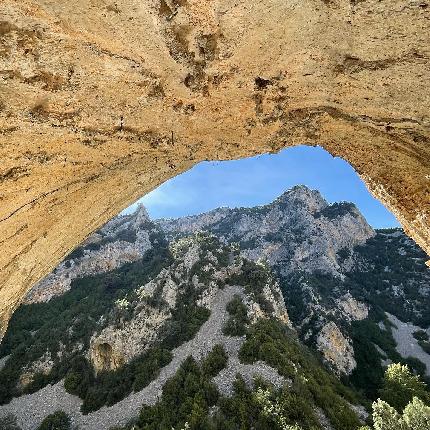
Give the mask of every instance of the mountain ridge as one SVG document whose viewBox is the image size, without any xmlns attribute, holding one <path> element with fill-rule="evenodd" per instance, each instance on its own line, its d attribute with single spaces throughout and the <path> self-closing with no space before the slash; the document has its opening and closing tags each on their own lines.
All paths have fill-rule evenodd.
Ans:
<svg viewBox="0 0 430 430">
<path fill-rule="evenodd" d="M 239 208 L 215 210 L 203 214 L 168 220 L 156 220 L 155 222 L 164 231 L 169 239 L 201 230 L 206 230 L 229 242 L 239 240 L 242 249 L 250 259 L 267 258 L 273 265 L 281 261 L 285 271 L 290 264 L 290 270 L 301 264 L 303 259 L 307 258 L 312 267 L 340 276 L 336 254 L 344 246 L 352 247 L 363 243 L 376 234 L 354 204 L 345 202 L 329 204 L 318 191 L 310 189 L 303 185 L 294 187 L 266 205 L 249 208 Z M 308 238 L 314 243 L 304 243 L 304 238 Z M 289 240 L 296 242 L 291 246 L 285 242 Z M 283 244 L 281 234 L 285 239 Z"/>
</svg>

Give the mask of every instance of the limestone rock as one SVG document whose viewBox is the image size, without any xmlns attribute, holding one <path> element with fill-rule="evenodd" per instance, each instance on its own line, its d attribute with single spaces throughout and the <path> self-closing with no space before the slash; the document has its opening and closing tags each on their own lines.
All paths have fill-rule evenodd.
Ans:
<svg viewBox="0 0 430 430">
<path fill-rule="evenodd" d="M 233 273 L 238 273 L 242 270 L 243 258 L 229 259 L 221 264 L 216 254 L 228 251 L 229 247 L 224 245 L 209 235 L 196 234 L 170 244 L 175 259 L 170 266 L 160 272 L 158 276 L 139 288 L 132 301 L 122 300 L 116 304 L 116 315 L 107 326 L 99 332 L 95 332 L 90 341 L 88 356 L 96 372 L 104 370 L 114 370 L 138 356 L 159 339 L 164 326 L 170 319 L 185 285 L 191 285 L 197 298 L 194 304 L 212 310 L 220 291 Z M 271 311 L 263 310 L 253 293 L 253 285 L 248 286 L 247 293 L 243 295 L 243 301 L 246 306 L 250 320 L 254 322 L 261 318 L 273 317 L 291 325 L 279 285 L 269 274 L 262 294 L 270 307 Z M 122 316 L 128 314 L 132 317 Z"/>
<path fill-rule="evenodd" d="M 344 317 L 346 321 L 353 321 L 366 319 L 368 317 L 369 309 L 367 305 L 358 301 L 349 293 L 348 293 L 343 296 L 337 300 L 337 305 L 341 310 Z"/>
<path fill-rule="evenodd" d="M 394 0 L 388 2 L 338 0 L 330 2 L 318 0 L 206 1 L 118 0 L 112 8 L 112 1 L 3 0 L 0 5 L 0 315 L 3 331 L 8 318 L 32 286 L 52 270 L 78 244 L 133 201 L 166 180 L 202 160 L 239 158 L 299 144 L 319 145 L 352 164 L 374 195 L 391 209 L 406 230 L 425 251 L 430 252 L 429 206 L 429 148 L 430 76 L 428 35 L 430 31 L 429 9 L 425 2 Z"/>
<path fill-rule="evenodd" d="M 335 323 L 331 321 L 324 326 L 320 332 L 317 339 L 317 348 L 322 354 L 325 360 L 331 365 L 333 369 L 337 370 L 337 373 L 350 374 L 356 366 L 356 362 L 354 358 L 354 352 L 350 341 L 346 339 Z"/>
</svg>

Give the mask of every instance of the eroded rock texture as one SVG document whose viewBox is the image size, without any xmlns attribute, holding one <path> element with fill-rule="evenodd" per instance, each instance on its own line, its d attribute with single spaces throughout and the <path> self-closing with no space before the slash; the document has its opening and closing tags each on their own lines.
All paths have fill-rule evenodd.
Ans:
<svg viewBox="0 0 430 430">
<path fill-rule="evenodd" d="M 221 1 L 181 0 L 1 0 L 0 13 L 0 316 L 4 322 L 31 286 L 50 271 L 75 246 L 124 207 L 165 180 L 206 159 L 230 159 L 266 152 L 298 144 L 321 145 L 334 155 L 347 159 L 367 184 L 370 190 L 393 211 L 409 234 L 430 253 L 429 201 L 430 157 L 430 85 L 430 6 L 427 0 L 301 0 Z"/>
</svg>

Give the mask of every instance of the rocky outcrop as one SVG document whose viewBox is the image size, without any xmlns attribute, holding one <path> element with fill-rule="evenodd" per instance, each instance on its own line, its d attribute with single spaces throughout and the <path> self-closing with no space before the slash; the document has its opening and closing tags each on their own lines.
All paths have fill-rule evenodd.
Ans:
<svg viewBox="0 0 430 430">
<path fill-rule="evenodd" d="M 167 179 L 206 159 L 229 159 L 263 153 L 298 144 L 319 145 L 351 163 L 373 194 L 392 210 L 406 231 L 429 253 L 429 112 L 428 83 L 430 79 L 428 36 L 430 23 L 428 3 L 411 0 L 376 1 L 266 0 L 257 2 L 144 0 L 138 3 L 131 0 L 90 2 L 86 1 L 2 0 L 0 7 L 0 199 L 0 315 L 3 331 L 8 318 L 32 286 L 51 271 L 77 244 L 132 202 Z"/>
<path fill-rule="evenodd" d="M 353 297 L 350 293 L 348 293 L 336 300 L 337 307 L 340 309 L 344 318 L 347 322 L 361 320 L 368 318 L 369 308 L 366 304 L 360 302 Z"/>
<path fill-rule="evenodd" d="M 171 316 L 171 310 L 175 308 L 176 296 L 178 292 L 178 284 L 171 282 L 165 282 L 169 276 L 166 270 L 157 279 L 142 287 L 139 303 L 128 303 L 124 300 L 116 305 L 119 310 L 129 311 L 133 313 L 132 318 L 113 323 L 104 328 L 100 333 L 94 333 L 90 343 L 89 358 L 96 372 L 104 370 L 114 370 L 138 355 L 154 343 L 160 337 L 160 331 L 165 323 Z M 158 301 L 162 301 L 168 305 L 159 307 L 148 304 L 146 300 L 156 295 Z M 162 286 L 162 292 L 156 291 L 158 286 Z"/>
<path fill-rule="evenodd" d="M 336 370 L 338 374 L 350 374 L 356 366 L 356 362 L 354 358 L 354 350 L 349 340 L 345 338 L 342 333 L 334 322 L 329 322 L 323 327 L 318 336 L 316 345 L 318 350 L 321 352 L 324 358 L 334 370 Z"/>
<path fill-rule="evenodd" d="M 231 275 L 242 273 L 243 257 L 230 258 L 228 262 L 221 265 L 216 255 L 231 249 L 207 235 L 195 235 L 170 243 L 175 258 L 170 267 L 161 271 L 158 276 L 139 288 L 132 303 L 125 300 L 116 303 L 118 315 L 127 313 L 133 316 L 129 318 L 116 317 L 113 322 L 92 336 L 88 355 L 96 372 L 104 370 L 113 370 L 128 362 L 143 352 L 157 341 L 165 323 L 169 321 L 177 305 L 178 298 L 183 292 L 184 285 L 191 284 L 197 293 L 196 305 L 204 307 L 211 311 L 221 290 L 230 279 Z M 291 325 L 279 285 L 275 279 L 269 276 L 262 290 L 263 299 L 270 305 L 270 312 L 263 308 L 252 292 L 255 285 L 249 285 L 248 294 L 242 294 L 251 323 L 261 318 L 274 317 L 287 324 Z"/>
<path fill-rule="evenodd" d="M 108 343 L 104 342 L 101 342 L 94 345 L 92 345 L 90 358 L 94 368 L 96 374 L 103 371 L 112 371 L 117 369 L 123 365 L 125 360 L 122 351 L 113 350 L 112 346 Z"/>
</svg>

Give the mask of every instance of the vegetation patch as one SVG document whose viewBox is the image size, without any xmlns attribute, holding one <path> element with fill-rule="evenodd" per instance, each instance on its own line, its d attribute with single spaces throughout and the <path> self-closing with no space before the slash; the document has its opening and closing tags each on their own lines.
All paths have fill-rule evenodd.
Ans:
<svg viewBox="0 0 430 430">
<path fill-rule="evenodd" d="M 210 377 L 216 376 L 220 371 L 226 367 L 228 361 L 228 357 L 226 351 L 222 345 L 215 345 L 211 352 L 202 360 L 201 367 L 204 374 Z"/>
<path fill-rule="evenodd" d="M 315 214 L 315 218 L 319 218 L 323 216 L 329 219 L 332 219 L 350 214 L 355 215 L 357 210 L 355 204 L 348 202 L 338 202 L 327 206 Z"/>
<path fill-rule="evenodd" d="M 227 282 L 230 285 L 239 285 L 244 287 L 248 295 L 253 298 L 253 300 L 259 304 L 261 308 L 265 313 L 270 314 L 274 311 L 272 304 L 264 297 L 264 287 L 272 281 L 272 271 L 265 265 L 256 263 L 250 260 L 244 259 L 240 272 L 233 274 Z"/>
<path fill-rule="evenodd" d="M 348 273 L 345 281 L 345 285 L 357 299 L 368 303 L 376 308 L 395 315 L 402 321 L 410 322 L 421 327 L 430 327 L 430 294 L 421 294 L 419 286 L 430 281 L 426 264 L 426 255 L 419 247 L 411 245 L 408 238 L 398 228 L 392 232 L 377 231 L 377 235 L 354 249 L 359 261 L 355 270 Z M 403 294 L 393 294 L 393 286 L 401 289 Z M 359 267 L 364 263 L 365 270 Z"/>
<path fill-rule="evenodd" d="M 8 415 L 1 417 L 0 418 L 0 429 L 3 430 L 20 430 L 20 427 L 18 426 L 16 417 L 12 414 L 8 414 Z"/>
<path fill-rule="evenodd" d="M 414 338 L 418 340 L 419 341 L 429 341 L 429 337 L 426 331 L 422 330 L 418 330 L 413 333 Z"/>
<path fill-rule="evenodd" d="M 71 421 L 68 415 L 63 411 L 58 411 L 49 415 L 44 419 L 40 425 L 37 430 L 71 430 L 72 428 Z"/>
<path fill-rule="evenodd" d="M 277 320 L 260 320 L 249 329 L 246 340 L 239 353 L 240 361 L 251 364 L 259 360 L 265 361 L 287 379 L 291 380 L 291 386 L 301 397 L 307 401 L 310 407 L 316 406 L 322 409 L 336 430 L 352 430 L 357 428 L 360 424 L 359 420 L 348 404 L 359 402 L 359 396 L 352 390 L 346 387 L 333 375 L 324 369 L 314 356 L 304 347 L 299 343 L 293 332 Z M 309 423 L 298 423 L 307 425 Z"/>
<path fill-rule="evenodd" d="M 64 383 L 66 390 L 70 393 L 78 396 L 83 400 L 81 411 L 85 414 L 97 410 L 104 405 L 111 406 L 126 397 L 133 391 L 139 391 L 146 386 L 159 375 L 160 369 L 169 363 L 172 358 L 171 352 L 165 349 L 158 347 L 153 347 L 146 351 L 138 357 L 115 371 L 103 372 L 95 376 L 94 371 L 90 363 L 84 358 L 80 356 L 75 358 L 71 364 Z"/>
<path fill-rule="evenodd" d="M 192 429 L 209 429 L 209 408 L 217 403 L 219 396 L 216 386 L 211 382 L 211 378 L 217 374 L 226 365 L 227 359 L 225 352 L 218 344 L 199 365 L 191 356 L 184 361 L 174 376 L 165 383 L 160 401 L 153 406 L 144 406 L 141 411 L 138 420 L 128 428 L 151 430 L 167 430 L 187 428 Z"/>
<path fill-rule="evenodd" d="M 224 325 L 223 329 L 223 333 L 228 336 L 242 336 L 246 334 L 246 327 L 249 322 L 249 319 L 247 315 L 247 309 L 239 295 L 235 295 L 232 300 L 228 303 L 226 308 L 230 316 Z"/>
<path fill-rule="evenodd" d="M 381 363 L 381 355 L 378 351 L 375 345 L 379 346 L 386 354 L 387 357 L 394 361 L 397 361 L 402 359 L 395 349 L 396 343 L 392 335 L 390 330 L 381 330 L 377 323 L 369 319 L 359 321 L 354 321 L 351 326 L 351 337 L 353 341 L 354 354 L 357 364 L 350 377 L 351 383 L 370 399 L 376 399 L 378 395 L 378 391 L 381 386 L 384 374 L 384 369 Z"/>
<path fill-rule="evenodd" d="M 187 284 L 180 287 L 181 294 L 178 297 L 175 309 L 172 312 L 171 318 L 167 320 L 160 334 L 161 346 L 170 350 L 174 349 L 183 343 L 192 339 L 199 330 L 202 325 L 210 317 L 210 312 L 208 308 L 197 306 L 195 304 L 201 292 L 192 285 Z"/>
</svg>

